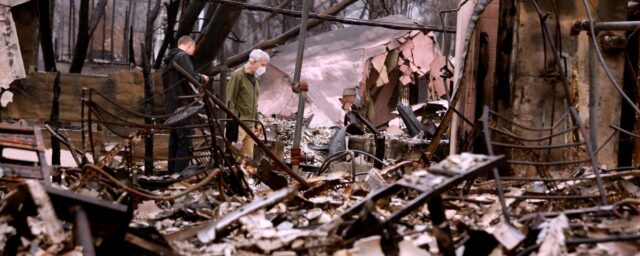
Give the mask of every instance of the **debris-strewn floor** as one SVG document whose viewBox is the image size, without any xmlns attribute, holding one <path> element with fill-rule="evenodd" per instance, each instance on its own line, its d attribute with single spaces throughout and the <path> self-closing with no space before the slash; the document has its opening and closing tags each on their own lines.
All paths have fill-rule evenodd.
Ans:
<svg viewBox="0 0 640 256">
<path fill-rule="evenodd" d="M 481 165 L 489 163 L 488 156 L 464 154 L 451 157 L 425 170 L 413 162 L 400 167 L 388 167 L 382 170 L 371 169 L 352 184 L 350 174 L 345 172 L 334 172 L 310 179 L 315 188 L 303 191 L 285 187 L 277 191 L 257 190 L 254 181 L 250 181 L 255 197 L 222 196 L 216 186 L 206 186 L 174 200 L 141 200 L 134 204 L 133 220 L 128 224 L 130 229 L 142 230 L 155 229 L 165 238 L 173 252 L 183 255 L 391 255 L 428 255 L 440 253 L 443 247 L 438 242 L 446 225 L 433 228 L 432 199 L 422 202 L 418 200 L 423 195 L 432 195 L 442 199 L 446 219 L 452 236 L 452 246 L 459 255 L 479 255 L 532 252 L 538 255 L 635 255 L 639 250 L 640 219 L 637 199 L 627 199 L 618 204 L 594 208 L 591 200 L 566 200 L 562 202 L 534 199 L 524 200 L 508 198 L 530 191 L 546 191 L 544 185 L 524 185 L 512 183 L 505 188 L 512 226 L 505 223 L 500 201 L 495 192 L 495 182 L 484 179 L 489 171 Z M 46 253 L 72 255 L 81 254 L 81 248 L 73 246 L 74 229 L 71 221 L 60 222 L 58 227 L 44 214 L 25 217 L 28 230 L 18 224 L 18 216 L 6 214 L 12 200 L 3 200 L 3 215 L 0 219 L 0 242 L 3 248 L 16 248 L 18 254 Z M 638 189 L 632 178 L 638 172 L 630 171 L 619 180 L 608 184 L 609 198 L 637 198 Z M 171 195 L 192 187 L 188 180 L 152 192 L 158 195 Z M 89 184 L 82 194 L 109 200 L 96 188 L 118 190 L 106 184 Z M 52 206 L 41 202 L 43 195 L 34 195 L 39 187 L 29 182 L 29 190 L 40 212 Z M 565 182 L 556 186 L 565 188 L 576 186 L 588 190 L 595 185 L 588 182 L 577 184 Z M 481 176 L 471 187 L 465 187 L 467 175 L 476 173 Z M 11 198 L 15 191 L 4 189 L 3 199 Z M 398 184 L 406 186 L 388 193 L 384 192 Z M 415 203 L 415 208 L 404 212 L 402 216 L 396 215 Z M 130 240 L 131 244 L 141 246 L 140 241 Z M 15 245 L 5 247 L 12 240 Z"/>
<path fill-rule="evenodd" d="M 141 137 L 136 135 L 117 143 L 94 164 L 86 163 L 83 168 L 59 168 L 51 183 L 43 182 L 41 173 L 47 166 L 18 161 L 1 163 L 0 246 L 3 254 L 25 255 L 30 254 L 81 255 L 99 254 L 260 255 L 528 255 L 634 255 L 640 252 L 640 190 L 637 177 L 640 171 L 633 168 L 625 170 L 602 170 L 600 177 L 604 182 L 607 204 L 602 203 L 594 173 L 590 168 L 576 167 L 570 179 L 532 182 L 513 177 L 496 183 L 493 176 L 509 161 L 506 157 L 465 153 L 449 156 L 436 163 L 418 147 L 428 142 L 420 132 L 416 137 L 365 134 L 341 138 L 350 141 L 347 152 L 363 147 L 358 156 L 344 154 L 327 157 L 327 147 L 339 132 L 333 129 L 305 129 L 303 136 L 304 151 L 313 155 L 302 162 L 312 167 L 299 173 L 309 187 L 287 175 L 272 161 L 262 158 L 256 171 L 245 165 L 213 165 L 212 169 L 192 168 L 180 175 L 141 175 L 143 162 L 127 161 L 126 148 Z M 267 135 L 272 143 L 281 143 L 284 158 L 291 143 L 292 122 L 269 118 L 265 123 Z M 375 169 L 370 146 L 379 136 L 385 136 L 389 148 Z"/>
</svg>

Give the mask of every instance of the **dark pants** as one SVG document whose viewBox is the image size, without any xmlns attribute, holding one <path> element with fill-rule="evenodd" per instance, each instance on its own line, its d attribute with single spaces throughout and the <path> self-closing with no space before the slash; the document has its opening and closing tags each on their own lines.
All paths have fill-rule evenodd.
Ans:
<svg viewBox="0 0 640 256">
<path fill-rule="evenodd" d="M 238 140 L 239 131 L 239 127 L 237 123 L 233 120 L 230 120 L 226 122 L 225 137 L 228 141 L 235 142 Z"/>
<path fill-rule="evenodd" d="M 192 146 L 192 138 L 190 137 L 193 133 L 193 130 L 190 128 L 175 128 L 170 131 L 169 143 L 168 170 L 170 174 L 180 172 L 189 166 L 191 154 L 190 149 Z M 176 125 L 175 123 L 174 127 L 189 125 L 191 124 L 190 120 L 185 120 Z"/>
</svg>

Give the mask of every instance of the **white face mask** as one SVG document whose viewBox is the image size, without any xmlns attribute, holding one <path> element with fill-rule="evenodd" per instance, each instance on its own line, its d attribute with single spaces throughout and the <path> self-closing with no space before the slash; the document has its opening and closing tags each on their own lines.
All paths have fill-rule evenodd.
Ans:
<svg viewBox="0 0 640 256">
<path fill-rule="evenodd" d="M 260 77 L 262 75 L 266 72 L 266 67 L 262 66 L 263 67 L 259 67 L 255 72 L 255 76 L 257 77 Z"/>
</svg>

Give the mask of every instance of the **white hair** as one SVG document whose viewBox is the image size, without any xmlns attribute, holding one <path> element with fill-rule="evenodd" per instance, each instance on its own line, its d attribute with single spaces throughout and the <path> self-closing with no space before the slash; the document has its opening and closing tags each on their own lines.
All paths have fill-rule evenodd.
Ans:
<svg viewBox="0 0 640 256">
<path fill-rule="evenodd" d="M 270 61 L 270 56 L 265 52 L 259 49 L 255 49 L 251 51 L 249 57 L 249 61 L 258 61 L 264 59 L 268 62 Z"/>
</svg>

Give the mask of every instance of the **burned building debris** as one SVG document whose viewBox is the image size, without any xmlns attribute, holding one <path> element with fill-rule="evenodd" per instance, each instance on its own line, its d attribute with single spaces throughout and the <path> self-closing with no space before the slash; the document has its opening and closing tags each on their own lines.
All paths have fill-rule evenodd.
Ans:
<svg viewBox="0 0 640 256">
<path fill-rule="evenodd" d="M 4 53 L 0 135 L 0 255 L 541 255 L 636 255 L 640 253 L 640 143 L 638 86 L 640 5 L 636 0 L 510 0 L 454 1 L 431 8 L 432 16 L 417 21 L 408 10 L 427 10 L 429 1 L 386 1 L 292 1 L 186 0 L 69 2 L 16 0 L 4 2 L 0 8 L 0 23 L 6 28 Z M 246 120 L 229 108 L 225 93 L 230 71 L 248 57 L 247 44 L 270 52 L 271 62 L 261 79 L 258 120 Z M 163 85 L 159 73 L 151 69 L 189 28 L 194 27 L 196 69 L 212 78 L 202 83 L 176 63 L 167 62 L 187 83 Z M 189 166 L 181 172 L 168 173 L 167 140 L 172 129 L 190 129 Z M 183 106 L 169 114 L 161 108 L 167 87 L 184 85 Z M 235 123 L 257 144 L 253 157 L 241 154 L 242 143 L 230 138 L 229 129 Z M 86 51 L 85 71 L 75 74 L 54 71 L 77 58 L 75 51 Z M 89 13 L 93 12 L 88 42 L 74 49 L 76 24 L 86 30 Z M 262 19 L 259 33 L 250 29 Z M 273 37 L 277 26 L 282 26 L 281 34 Z M 145 19 L 135 16 L 146 8 Z M 47 28 L 64 28 L 57 34 Z M 35 16 L 38 24 L 26 20 Z"/>
</svg>

